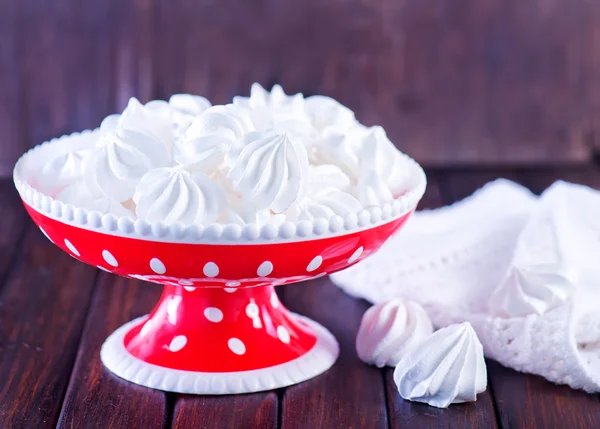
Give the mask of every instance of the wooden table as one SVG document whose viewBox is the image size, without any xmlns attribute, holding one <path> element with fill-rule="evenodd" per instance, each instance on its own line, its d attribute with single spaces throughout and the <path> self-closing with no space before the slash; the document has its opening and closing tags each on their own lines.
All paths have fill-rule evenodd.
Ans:
<svg viewBox="0 0 600 429">
<path fill-rule="evenodd" d="M 510 428 L 600 428 L 600 397 L 552 384 L 537 376 L 521 374 L 488 360 L 489 389 L 474 403 L 453 406 L 443 410 L 401 400 L 392 381 L 392 369 L 381 370 L 359 362 L 354 349 L 355 335 L 362 315 L 370 304 L 346 295 L 325 278 L 283 288 L 278 292 L 288 309 L 310 316 L 331 330 L 340 342 L 341 354 L 333 368 L 320 377 L 298 385 L 274 391 L 247 395 L 214 397 L 172 394 L 133 385 L 113 376 L 100 363 L 99 350 L 106 337 L 120 325 L 149 311 L 160 295 L 160 287 L 110 275 L 75 261 L 50 243 L 26 216 L 10 180 L 4 179 L 0 184 L 0 428 L 44 428 L 49 427 L 80 428 L 301 428 Z M 558 178 L 600 188 L 600 169 L 592 165 L 560 168 L 470 169 L 441 169 L 428 171 L 429 187 L 421 207 L 437 207 L 467 196 L 484 183 L 497 177 L 513 179 L 538 193 Z"/>
</svg>

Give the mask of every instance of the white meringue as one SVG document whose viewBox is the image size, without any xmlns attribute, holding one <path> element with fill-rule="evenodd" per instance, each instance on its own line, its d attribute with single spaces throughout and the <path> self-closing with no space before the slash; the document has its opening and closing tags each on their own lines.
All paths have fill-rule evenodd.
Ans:
<svg viewBox="0 0 600 429">
<path fill-rule="evenodd" d="M 101 125 L 102 135 L 99 140 L 96 148 L 89 151 L 82 163 L 82 174 L 88 188 L 93 194 L 100 193 L 109 198 L 122 202 L 131 198 L 140 179 L 145 173 L 156 168 L 170 165 L 170 147 L 172 143 L 173 135 L 167 122 L 159 115 L 153 113 L 140 104 L 136 99 L 131 99 L 123 114 L 119 118 L 113 115 L 108 117 Z"/>
<path fill-rule="evenodd" d="M 211 106 L 211 104 L 206 98 L 187 94 L 176 94 L 171 96 L 168 102 L 160 100 L 154 100 L 145 104 L 146 108 L 160 115 L 169 122 L 176 136 L 181 136 L 188 128 L 195 118 Z"/>
<path fill-rule="evenodd" d="M 73 151 L 56 155 L 48 161 L 42 165 L 40 169 L 36 172 L 36 182 L 41 190 L 50 195 L 54 195 L 67 186 L 81 180 L 82 171 L 81 166 L 86 151 Z"/>
<path fill-rule="evenodd" d="M 383 128 L 379 126 L 374 126 L 358 133 L 362 139 L 359 157 L 361 164 L 371 171 L 376 171 L 394 196 L 398 196 L 403 191 L 405 186 L 406 172 L 403 167 L 401 155 L 393 144 L 388 138 Z"/>
<path fill-rule="evenodd" d="M 308 171 L 308 159 L 306 150 L 303 145 L 288 133 L 280 133 L 272 132 L 250 133 L 244 141 L 244 147 L 237 158 L 233 167 L 229 174 L 229 178 L 233 181 L 235 189 L 243 194 L 246 200 L 251 200 L 257 209 L 263 209 L 269 208 L 276 213 L 282 213 L 302 198 L 306 190 Z"/>
<path fill-rule="evenodd" d="M 410 348 L 398 364 L 394 372 L 394 380 L 402 398 L 412 401 L 423 402 L 435 407 L 444 408 L 451 404 L 475 401 L 477 394 L 485 391 L 487 387 L 487 375 L 482 346 L 469 322 L 465 322 L 440 329 L 432 334 L 429 338 L 414 347 Z"/>
<path fill-rule="evenodd" d="M 372 364 L 378 367 L 389 366 L 395 367 L 410 348 L 422 342 L 432 334 L 433 330 L 432 324 L 425 310 L 418 304 L 412 301 L 403 301 L 399 299 L 394 299 L 387 302 L 374 305 L 366 311 L 362 318 L 356 341 L 356 348 L 358 356 L 363 362 Z"/>
<path fill-rule="evenodd" d="M 571 229 L 565 213 L 566 208 L 565 199 L 558 200 L 559 204 L 549 205 L 552 201 L 542 196 L 540 203 L 519 235 L 514 255 L 509 269 L 505 277 L 491 295 L 488 303 L 490 312 L 498 317 L 522 317 L 532 314 L 542 314 L 567 302 L 574 294 L 578 281 L 574 269 L 577 265 L 569 261 L 565 252 L 570 252 Z"/>
<path fill-rule="evenodd" d="M 186 131 L 184 137 L 175 144 L 175 160 L 188 168 L 204 172 L 209 172 L 215 169 L 222 161 L 235 142 L 254 130 L 253 124 L 245 111 L 233 105 L 215 106 L 208 109 L 198 116 Z"/>
<path fill-rule="evenodd" d="M 357 122 L 355 118 L 354 112 L 331 97 L 316 95 L 306 98 L 304 103 L 306 112 L 311 120 L 312 124 L 317 130 L 321 131 L 328 127 L 333 127 L 344 132 L 354 126 Z"/>
<path fill-rule="evenodd" d="M 152 222 L 162 221 L 166 224 L 170 224 L 180 222 L 187 225 L 191 224 L 210 223 L 216 221 L 224 207 L 224 196 L 222 191 L 212 180 L 197 171 L 192 173 L 180 167 L 154 169 L 143 176 L 133 195 L 133 200 L 136 204 L 136 215 L 140 218 Z"/>
<path fill-rule="evenodd" d="M 289 210 L 287 215 L 293 221 L 308 220 L 312 221 L 318 218 L 328 219 L 335 215 L 342 216 L 353 213 L 357 213 L 363 208 L 358 200 L 348 193 L 331 188 L 327 188 L 323 190 L 312 192 L 295 206 Z"/>
<path fill-rule="evenodd" d="M 330 164 L 316 165 L 311 165 L 309 168 L 309 190 L 313 191 L 322 190 L 326 188 L 332 188 L 344 191 L 349 189 L 351 185 L 351 180 L 338 166 Z"/>
<path fill-rule="evenodd" d="M 124 216 L 134 217 L 133 213 L 117 201 L 101 196 L 95 196 L 90 193 L 83 182 L 76 182 L 66 187 L 60 192 L 57 194 L 55 199 L 74 206 L 80 208 L 97 211 L 103 214 L 112 214 L 119 217 Z"/>
<path fill-rule="evenodd" d="M 186 94 L 174 94 L 169 98 L 169 103 L 173 108 L 182 113 L 195 116 L 199 115 L 209 108 L 211 107 L 211 103 L 204 97 L 194 95 Z"/>
<path fill-rule="evenodd" d="M 309 122 L 309 118 L 304 111 L 304 99 L 302 94 L 286 95 L 281 86 L 277 84 L 273 86 L 271 92 L 266 91 L 260 84 L 254 83 L 251 87 L 251 92 L 250 97 L 244 97 L 236 96 L 233 100 L 234 104 L 247 110 L 257 130 L 262 131 L 282 121 L 291 119 Z"/>
<path fill-rule="evenodd" d="M 355 190 L 356 196 L 359 202 L 366 207 L 373 206 L 377 206 L 393 200 L 393 195 L 382 178 L 379 172 L 374 169 L 370 169 L 362 173 Z"/>
<path fill-rule="evenodd" d="M 331 128 L 327 128 L 321 135 L 320 143 L 316 145 L 312 154 L 313 159 L 316 164 L 332 164 L 337 166 L 353 180 L 357 180 L 359 175 L 359 160 L 360 140 L 355 138 L 348 138 L 347 134 L 337 129 Z"/>
</svg>

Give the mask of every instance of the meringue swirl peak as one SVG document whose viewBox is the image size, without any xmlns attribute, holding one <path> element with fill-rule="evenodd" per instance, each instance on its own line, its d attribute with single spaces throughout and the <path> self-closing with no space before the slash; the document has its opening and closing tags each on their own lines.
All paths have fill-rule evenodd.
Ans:
<svg viewBox="0 0 600 429">
<path fill-rule="evenodd" d="M 306 150 L 302 143 L 293 137 L 290 133 L 266 130 L 249 135 L 229 175 L 234 184 L 235 189 L 243 194 L 246 199 L 251 199 L 258 209 L 270 208 L 274 213 L 282 213 L 302 198 L 306 189 L 309 163 Z"/>
<path fill-rule="evenodd" d="M 465 322 L 440 329 L 423 342 L 408 350 L 397 366 L 394 372 L 394 379 L 401 397 L 407 400 L 426 403 L 439 408 L 447 408 L 450 404 L 475 401 L 477 394 L 484 392 L 487 387 L 487 374 L 482 345 L 479 341 L 475 332 L 469 322 Z"/>
</svg>

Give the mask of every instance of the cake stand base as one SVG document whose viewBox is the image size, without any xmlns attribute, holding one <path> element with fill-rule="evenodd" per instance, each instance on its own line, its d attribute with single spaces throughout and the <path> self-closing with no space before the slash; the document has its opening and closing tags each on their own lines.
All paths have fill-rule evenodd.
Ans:
<svg viewBox="0 0 600 429">
<path fill-rule="evenodd" d="M 304 381 L 321 374 L 332 366 L 339 354 L 338 343 L 329 331 L 319 324 L 305 317 L 289 312 L 278 300 L 272 286 L 242 289 L 204 288 L 184 288 L 180 286 L 166 286 L 161 299 L 151 314 L 134 320 L 117 329 L 105 342 L 101 351 L 102 362 L 114 374 L 126 380 L 144 386 L 170 392 L 217 395 L 246 393 L 280 388 Z"/>
</svg>

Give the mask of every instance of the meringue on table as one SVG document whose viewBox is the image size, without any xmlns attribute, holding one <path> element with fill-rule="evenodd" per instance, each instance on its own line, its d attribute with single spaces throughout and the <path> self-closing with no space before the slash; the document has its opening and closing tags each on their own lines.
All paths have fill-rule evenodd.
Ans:
<svg viewBox="0 0 600 429">
<path fill-rule="evenodd" d="M 412 347 L 422 342 L 432 334 L 433 330 L 432 324 L 425 310 L 418 304 L 412 301 L 403 301 L 399 299 L 393 299 L 389 301 L 377 304 L 369 308 L 362 317 L 356 340 L 356 348 L 359 358 L 364 362 L 379 367 L 388 366 L 395 367 L 408 350 Z"/>
<path fill-rule="evenodd" d="M 426 403 L 439 408 L 447 408 L 450 404 L 475 401 L 477 394 L 484 392 L 487 387 L 487 374 L 482 345 L 479 341 L 475 332 L 469 322 L 465 322 L 440 329 L 423 342 L 408 350 L 397 366 L 394 372 L 394 379 L 401 397 L 407 400 Z"/>
</svg>

